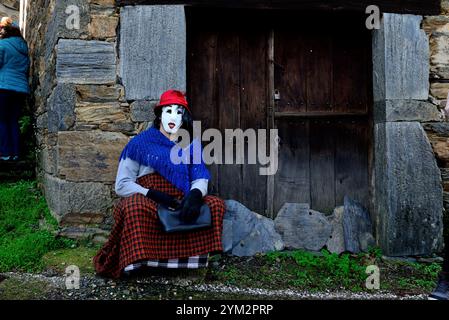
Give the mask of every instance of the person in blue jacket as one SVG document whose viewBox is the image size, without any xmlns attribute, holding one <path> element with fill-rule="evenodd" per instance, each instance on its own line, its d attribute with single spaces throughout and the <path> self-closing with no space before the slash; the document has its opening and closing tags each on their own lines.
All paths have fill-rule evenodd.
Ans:
<svg viewBox="0 0 449 320">
<path fill-rule="evenodd" d="M 17 24 L 12 21 L 10 17 L 3 17 L 0 22 L 0 160 L 18 160 L 19 154 L 19 124 L 18 122 L 21 110 L 26 102 L 27 96 L 30 92 L 28 78 L 30 61 L 28 51 L 28 47 Z"/>
</svg>

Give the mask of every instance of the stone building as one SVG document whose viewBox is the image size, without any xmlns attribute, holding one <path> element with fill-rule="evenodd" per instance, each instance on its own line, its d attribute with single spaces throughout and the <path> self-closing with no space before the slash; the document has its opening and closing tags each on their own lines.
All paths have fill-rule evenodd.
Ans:
<svg viewBox="0 0 449 320">
<path fill-rule="evenodd" d="M 111 209 L 117 199 L 113 189 L 119 154 L 130 138 L 147 127 L 152 121 L 152 107 L 164 90 L 174 88 L 186 91 L 196 118 L 202 120 L 203 128 L 278 128 L 281 140 L 279 170 L 275 176 L 259 176 L 254 165 L 215 165 L 210 168 L 214 178 L 210 186 L 210 192 L 240 201 L 251 209 L 273 218 L 284 202 L 308 202 L 313 209 L 326 212 L 341 204 L 347 194 L 368 208 L 374 223 L 376 241 L 388 255 L 424 255 L 442 250 L 443 213 L 449 208 L 449 123 L 444 121 L 443 112 L 449 88 L 449 1 L 402 1 L 399 8 L 394 1 L 319 1 L 273 1 L 263 0 L 241 1 L 49 0 L 22 1 L 25 32 L 32 58 L 31 83 L 33 90 L 38 148 L 38 176 L 53 215 L 58 218 L 64 234 L 71 236 L 91 236 L 97 241 L 104 240 L 112 222 Z M 382 15 L 379 29 L 370 30 L 365 27 L 366 6 L 378 2 Z"/>
<path fill-rule="evenodd" d="M 19 19 L 19 15 L 20 1 L 18 0 L 3 0 L 1 1 L 0 2 L 0 17 L 9 16 L 13 18 L 14 20 L 18 21 Z"/>
</svg>

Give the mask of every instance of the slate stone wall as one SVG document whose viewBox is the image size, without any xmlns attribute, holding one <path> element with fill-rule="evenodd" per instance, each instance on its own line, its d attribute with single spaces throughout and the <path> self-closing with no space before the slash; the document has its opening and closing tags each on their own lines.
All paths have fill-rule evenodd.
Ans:
<svg viewBox="0 0 449 320">
<path fill-rule="evenodd" d="M 107 231 L 112 223 L 111 211 L 117 198 L 113 190 L 113 186 L 120 152 L 131 136 L 136 134 L 148 125 L 148 121 L 131 121 L 130 103 L 124 98 L 125 93 L 118 74 L 118 63 L 119 59 L 117 35 L 119 23 L 119 13 L 114 0 L 35 0 L 27 9 L 27 20 L 26 37 L 29 43 L 32 60 L 32 86 L 35 109 L 36 127 L 38 146 L 38 177 L 46 196 L 51 211 L 62 227 L 62 234 L 74 237 L 90 237 L 97 241 L 106 241 Z M 67 20 L 73 12 L 67 9 L 71 5 L 79 9 L 79 28 L 67 27 Z"/>
<path fill-rule="evenodd" d="M 430 101 L 441 110 L 444 109 L 448 102 L 447 100 L 449 91 L 449 0 L 442 0 L 442 10 L 441 15 L 437 16 L 425 17 L 422 26 L 428 36 L 430 45 Z M 449 165 L 448 161 L 449 157 L 449 120 L 446 115 L 446 119 L 438 123 L 428 123 L 423 126 L 430 140 L 441 174 L 443 186 L 443 194 L 445 214 L 445 236 L 449 238 Z"/>
<path fill-rule="evenodd" d="M 38 176 L 52 212 L 63 228 L 63 234 L 75 237 L 88 236 L 103 242 L 112 223 L 112 208 L 117 199 L 113 189 L 119 153 L 130 138 L 147 127 L 153 119 L 152 107 L 166 87 L 175 87 L 184 90 L 186 86 L 186 29 L 182 6 L 134 6 L 118 8 L 113 0 L 33 0 L 33 5 L 27 8 L 27 37 L 32 58 L 32 82 L 38 149 Z M 449 0 L 442 0 L 443 13 L 439 16 L 431 17 L 385 14 L 381 30 L 376 31 L 373 38 L 375 111 L 374 115 L 375 125 L 374 207 L 373 218 L 378 243 L 390 255 L 427 254 L 441 249 L 441 238 L 443 205 L 449 209 L 449 128 L 444 120 L 442 111 L 449 88 Z M 66 27 L 67 5 L 75 5 L 80 11 L 80 29 L 71 29 Z"/>
</svg>

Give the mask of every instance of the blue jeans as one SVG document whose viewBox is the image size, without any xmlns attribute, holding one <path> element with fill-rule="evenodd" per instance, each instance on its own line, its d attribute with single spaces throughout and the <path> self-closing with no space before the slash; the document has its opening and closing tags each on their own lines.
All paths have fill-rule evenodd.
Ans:
<svg viewBox="0 0 449 320">
<path fill-rule="evenodd" d="M 0 89 L 0 156 L 19 156 L 19 134 L 20 134 L 18 122 L 21 110 L 26 98 L 26 94 L 21 93 L 9 90 L 4 90 Z"/>
</svg>

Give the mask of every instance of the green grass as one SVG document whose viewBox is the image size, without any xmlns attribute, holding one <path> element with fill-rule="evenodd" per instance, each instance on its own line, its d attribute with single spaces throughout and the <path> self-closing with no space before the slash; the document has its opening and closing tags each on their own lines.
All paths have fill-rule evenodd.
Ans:
<svg viewBox="0 0 449 320">
<path fill-rule="evenodd" d="M 35 181 L 22 181 L 14 183 L 0 183 L 0 272 L 13 271 L 24 271 L 31 272 L 41 270 L 44 266 L 41 258 L 46 253 L 50 251 L 69 247 L 73 245 L 74 241 L 67 239 L 55 237 L 53 231 L 57 226 L 57 222 L 51 215 L 47 206 L 44 198 L 37 188 Z M 44 231 L 40 226 L 40 223 L 47 226 Z"/>
<path fill-rule="evenodd" d="M 370 265 L 378 265 L 380 272 L 380 289 L 394 292 L 400 294 L 404 293 L 415 294 L 429 293 L 434 287 L 439 273 L 441 269 L 441 265 L 437 263 L 416 263 L 382 260 L 382 251 L 378 248 L 371 248 L 367 253 L 357 254 L 332 254 L 326 250 L 322 250 L 319 254 L 298 250 L 291 251 L 273 252 L 251 258 L 224 257 L 218 266 L 209 273 L 208 281 L 247 287 L 257 287 L 271 289 L 287 289 L 304 290 L 315 292 L 327 290 L 334 291 L 345 290 L 355 292 L 372 292 L 366 286 L 366 280 L 368 276 L 365 269 Z"/>
<path fill-rule="evenodd" d="M 97 246 L 93 247 L 86 247 L 82 246 L 75 249 L 62 249 L 46 253 L 42 259 L 45 268 L 53 270 L 60 274 L 64 274 L 67 267 L 71 265 L 76 265 L 79 269 L 82 274 L 91 274 L 95 273 L 94 267 L 92 259 L 98 251 L 99 248 Z"/>
<path fill-rule="evenodd" d="M 366 266 L 370 265 L 375 257 L 373 252 L 361 255 L 351 255 L 347 254 L 339 255 L 330 253 L 326 250 L 322 250 L 320 255 L 315 254 L 301 250 L 294 251 L 272 252 L 263 255 L 259 255 L 251 259 L 241 258 L 231 258 L 223 263 L 224 267 L 213 271 L 209 279 L 227 284 L 251 287 L 272 288 L 289 288 L 301 290 L 317 291 L 331 289 L 345 289 L 353 291 L 363 291 L 367 275 Z"/>
<path fill-rule="evenodd" d="M 292 281 L 295 286 L 303 288 L 307 287 L 319 290 L 326 289 L 332 287 L 340 287 L 352 290 L 361 290 L 367 275 L 365 272 L 367 265 L 363 259 L 353 257 L 348 254 L 339 255 L 330 253 L 326 250 L 321 251 L 322 256 L 318 256 L 308 252 L 298 250 L 289 252 L 274 252 L 267 255 L 268 260 L 279 259 L 288 265 L 294 262 L 292 270 L 295 277 Z"/>
</svg>

